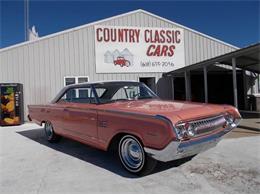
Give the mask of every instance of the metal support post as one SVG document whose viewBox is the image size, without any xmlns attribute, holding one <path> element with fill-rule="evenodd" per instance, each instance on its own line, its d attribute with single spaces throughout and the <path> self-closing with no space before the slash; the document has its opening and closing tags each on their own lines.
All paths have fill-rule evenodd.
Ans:
<svg viewBox="0 0 260 195">
<path fill-rule="evenodd" d="M 176 99 L 175 98 L 174 93 L 174 77 L 171 77 L 172 85 L 172 100 Z"/>
<path fill-rule="evenodd" d="M 185 71 L 184 75 L 185 77 L 185 88 L 186 100 L 189 101 L 191 100 L 191 85 L 190 76 L 190 72 L 189 71 Z"/>
<path fill-rule="evenodd" d="M 205 103 L 208 103 L 208 87 L 207 72 L 207 67 L 205 66 L 203 67 L 204 79 L 204 97 Z"/>
<path fill-rule="evenodd" d="M 236 69 L 236 58 L 232 58 L 232 65 L 233 81 L 233 89 L 234 101 L 234 105 L 237 109 L 238 108 L 238 104 L 237 91 L 237 84 Z"/>
</svg>

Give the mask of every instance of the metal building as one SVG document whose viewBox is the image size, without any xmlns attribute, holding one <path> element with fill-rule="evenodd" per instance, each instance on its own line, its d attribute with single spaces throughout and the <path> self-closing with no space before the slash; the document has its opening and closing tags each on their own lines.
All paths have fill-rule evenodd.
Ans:
<svg viewBox="0 0 260 195">
<path fill-rule="evenodd" d="M 163 84 L 159 86 L 158 82 L 164 72 L 168 72 L 172 70 L 193 64 L 217 56 L 239 49 L 229 44 L 206 35 L 166 19 L 143 10 L 137 10 L 123 14 L 67 30 L 53 34 L 31 41 L 26 42 L 5 48 L 0 50 L 0 83 L 11 82 L 23 83 L 24 87 L 24 103 L 26 108 L 28 104 L 43 104 L 50 101 L 64 85 L 77 82 L 108 80 L 132 80 L 145 82 L 156 91 L 162 93 L 169 90 Z M 137 45 L 130 45 L 130 42 L 136 42 L 140 40 L 133 36 L 141 32 L 155 32 L 159 36 L 158 31 L 166 37 L 151 41 L 150 46 L 163 45 L 168 38 L 177 45 L 179 40 L 173 37 L 181 34 L 181 46 L 172 47 L 179 53 L 176 56 L 177 60 L 169 67 L 164 70 L 160 67 L 154 68 L 153 60 L 164 59 L 168 62 L 172 53 L 160 52 L 156 54 L 147 52 L 146 55 L 154 55 L 150 57 L 152 64 L 148 64 L 150 68 L 136 68 L 130 64 L 135 64 L 134 60 L 138 59 L 140 64 L 145 56 L 141 49 L 146 44 L 134 43 Z M 103 33 L 104 37 L 97 37 L 99 33 L 105 32 L 106 28 L 108 32 L 113 33 L 108 29 L 113 29 L 113 32 L 118 32 L 118 38 L 120 43 L 116 44 L 112 39 L 111 46 L 120 46 L 121 50 L 109 50 L 109 47 L 104 50 L 104 60 L 99 57 L 102 49 L 104 49 L 106 42 L 98 44 L 97 39 L 104 40 L 109 38 Z M 126 41 L 131 51 L 123 44 L 123 31 L 121 31 L 125 28 L 134 29 L 126 31 L 131 34 Z M 128 63 L 122 62 L 121 56 L 128 57 Z M 130 67 L 120 67 L 121 62 Z M 113 68 L 109 68 L 106 64 L 113 64 Z M 173 34 L 166 34 L 166 28 Z M 147 66 L 144 62 L 143 67 Z M 130 52 L 138 52 L 133 54 Z M 27 109 L 24 113 L 27 114 Z M 104 29 L 99 31 L 97 29 Z"/>
</svg>

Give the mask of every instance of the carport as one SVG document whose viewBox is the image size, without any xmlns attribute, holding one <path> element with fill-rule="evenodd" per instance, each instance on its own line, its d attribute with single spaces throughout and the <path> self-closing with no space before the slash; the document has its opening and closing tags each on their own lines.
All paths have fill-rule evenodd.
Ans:
<svg viewBox="0 0 260 195">
<path fill-rule="evenodd" d="M 245 48 L 244 48 L 222 55 L 194 64 L 166 73 L 164 73 L 163 77 L 171 78 L 172 92 L 172 96 L 174 100 L 174 86 L 176 78 L 184 77 L 185 87 L 185 97 L 189 102 L 192 98 L 191 89 L 191 72 L 195 73 L 201 71 L 203 75 L 204 95 L 204 102 L 209 103 L 208 88 L 208 71 L 223 72 L 228 71 L 232 71 L 233 97 L 233 105 L 238 108 L 237 71 L 241 72 L 243 77 L 246 75 L 250 75 L 258 79 L 257 85 L 259 85 L 260 63 L 260 43 L 258 43 Z M 244 100 L 242 101 L 246 102 L 247 94 L 247 90 L 243 90 L 243 94 Z M 213 82 L 219 82 L 217 80 Z M 244 86 L 246 84 L 243 82 Z"/>
</svg>

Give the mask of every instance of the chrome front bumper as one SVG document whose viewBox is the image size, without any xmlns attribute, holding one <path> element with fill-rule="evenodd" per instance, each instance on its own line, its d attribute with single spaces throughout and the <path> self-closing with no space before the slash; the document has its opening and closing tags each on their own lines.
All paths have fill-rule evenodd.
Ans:
<svg viewBox="0 0 260 195">
<path fill-rule="evenodd" d="M 231 125 L 227 127 L 223 130 L 214 134 L 200 138 L 197 138 L 193 140 L 183 141 L 173 141 L 168 144 L 164 149 L 160 150 L 153 149 L 145 147 L 144 149 L 146 153 L 152 157 L 153 158 L 157 160 L 165 162 L 179 159 L 195 155 L 211 148 L 217 145 L 217 144 L 224 135 L 229 132 L 233 129 L 236 128 L 240 120 L 237 120 Z"/>
</svg>

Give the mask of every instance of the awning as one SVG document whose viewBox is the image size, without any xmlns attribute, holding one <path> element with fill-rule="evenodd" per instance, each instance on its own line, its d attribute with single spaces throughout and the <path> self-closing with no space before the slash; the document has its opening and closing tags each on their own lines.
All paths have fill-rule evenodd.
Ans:
<svg viewBox="0 0 260 195">
<path fill-rule="evenodd" d="M 204 84 L 204 92 L 205 102 L 208 102 L 208 88 L 207 73 L 209 69 L 216 68 L 220 69 L 219 65 L 230 66 L 230 71 L 232 71 L 233 84 L 234 106 L 238 108 L 237 87 L 236 69 L 240 69 L 245 70 L 260 74 L 260 43 L 258 43 L 245 48 L 244 48 L 222 55 L 213 58 L 191 65 L 163 74 L 163 76 L 176 77 L 180 76 L 184 76 L 185 80 L 185 88 L 186 100 L 191 100 L 191 83 L 190 72 L 192 71 L 194 72 L 203 70 Z M 174 78 L 173 80 L 173 87 L 174 85 Z"/>
<path fill-rule="evenodd" d="M 248 47 L 237 50 L 226 54 L 222 55 L 194 64 L 166 73 L 162 74 L 165 76 L 170 76 L 177 75 L 186 71 L 189 71 L 199 69 L 204 67 L 205 66 L 214 66 L 217 64 L 223 64 L 232 66 L 232 58 L 236 58 L 236 67 L 241 69 L 250 71 L 255 73 L 259 73 L 260 75 L 260 43 L 258 43 Z"/>
</svg>

